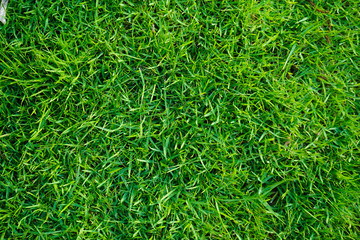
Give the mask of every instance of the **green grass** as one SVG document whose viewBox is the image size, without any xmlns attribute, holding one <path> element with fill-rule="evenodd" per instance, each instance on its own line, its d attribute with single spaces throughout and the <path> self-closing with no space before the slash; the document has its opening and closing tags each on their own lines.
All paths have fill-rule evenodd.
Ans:
<svg viewBox="0 0 360 240">
<path fill-rule="evenodd" d="M 192 0 L 122 1 L 38 0 L 11 0 L 8 9 L 8 23 L 0 28 L 0 239 L 360 239 L 360 0 L 298 1 L 282 0 L 196 1 Z"/>
</svg>

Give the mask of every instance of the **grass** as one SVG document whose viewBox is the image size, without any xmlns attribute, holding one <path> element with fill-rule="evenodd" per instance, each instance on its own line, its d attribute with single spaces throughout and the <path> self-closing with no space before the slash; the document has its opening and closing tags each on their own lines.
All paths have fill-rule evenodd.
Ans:
<svg viewBox="0 0 360 240">
<path fill-rule="evenodd" d="M 204 1 L 185 0 L 129 1 L 105 1 L 19 0 L 9 2 L 7 24 L 0 28 L 0 239 L 360 239 L 360 233 L 360 16 L 359 0 L 306 1 L 275 0 Z"/>
</svg>

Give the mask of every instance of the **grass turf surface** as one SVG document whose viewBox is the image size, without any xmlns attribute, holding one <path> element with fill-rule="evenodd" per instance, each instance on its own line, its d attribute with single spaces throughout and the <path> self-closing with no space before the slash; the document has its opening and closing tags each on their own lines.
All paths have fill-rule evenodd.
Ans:
<svg viewBox="0 0 360 240">
<path fill-rule="evenodd" d="M 9 1 L 8 23 L 0 29 L 0 238 L 11 239 L 303 239 L 360 239 L 360 211 L 359 207 L 360 173 L 360 97 L 360 17 L 358 0 L 310 1 L 270 0 L 212 1 L 71 1 L 49 0 L 35 1 Z"/>
</svg>

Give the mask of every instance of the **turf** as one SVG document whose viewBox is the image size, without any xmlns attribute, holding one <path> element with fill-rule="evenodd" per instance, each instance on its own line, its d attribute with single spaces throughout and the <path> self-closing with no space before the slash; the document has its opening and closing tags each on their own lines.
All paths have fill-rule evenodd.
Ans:
<svg viewBox="0 0 360 240">
<path fill-rule="evenodd" d="M 19 0 L 9 2 L 7 24 L 0 28 L 0 239 L 360 239 L 360 12 L 360 2 L 356 0 L 309 1 L 273 0 L 206 1 L 182 0 L 132 1 L 106 0 L 102 1 L 58 0 Z"/>
</svg>

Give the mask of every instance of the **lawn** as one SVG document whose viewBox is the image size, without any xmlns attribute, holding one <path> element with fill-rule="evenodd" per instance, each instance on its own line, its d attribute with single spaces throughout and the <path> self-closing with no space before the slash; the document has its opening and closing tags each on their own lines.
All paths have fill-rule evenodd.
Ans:
<svg viewBox="0 0 360 240">
<path fill-rule="evenodd" d="M 10 0 L 7 11 L 7 23 L 0 26 L 0 239 L 297 239 L 360 239 L 360 0 L 355 0 L 157 0 L 135 1 L 105 0 L 101 1 L 59 0 Z"/>
</svg>

